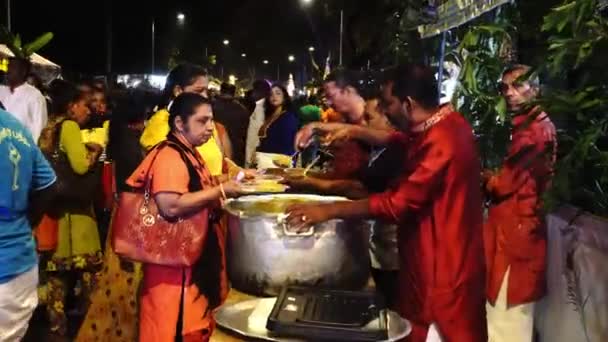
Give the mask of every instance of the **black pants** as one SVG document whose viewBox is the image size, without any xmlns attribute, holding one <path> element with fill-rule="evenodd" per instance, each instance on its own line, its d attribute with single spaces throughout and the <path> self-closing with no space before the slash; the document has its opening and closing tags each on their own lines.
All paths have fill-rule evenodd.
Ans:
<svg viewBox="0 0 608 342">
<path fill-rule="evenodd" d="M 382 295 L 385 299 L 388 308 L 395 310 L 398 304 L 399 289 L 398 282 L 398 271 L 389 271 L 372 268 L 372 276 L 374 280 L 376 287 L 376 291 Z"/>
</svg>

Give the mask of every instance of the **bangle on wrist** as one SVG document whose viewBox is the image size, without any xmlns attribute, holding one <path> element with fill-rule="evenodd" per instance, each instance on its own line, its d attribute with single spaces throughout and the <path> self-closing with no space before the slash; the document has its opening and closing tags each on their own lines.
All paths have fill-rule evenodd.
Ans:
<svg viewBox="0 0 608 342">
<path fill-rule="evenodd" d="M 219 186 L 222 198 L 222 199 L 226 200 L 227 198 L 226 194 L 224 190 L 222 182 L 221 184 L 220 182 Z"/>
</svg>

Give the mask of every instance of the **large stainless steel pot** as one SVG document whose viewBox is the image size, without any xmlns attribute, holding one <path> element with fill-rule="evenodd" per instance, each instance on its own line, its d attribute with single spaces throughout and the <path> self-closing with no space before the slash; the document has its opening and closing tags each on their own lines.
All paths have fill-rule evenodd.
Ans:
<svg viewBox="0 0 608 342">
<path fill-rule="evenodd" d="M 315 226 L 305 233 L 294 233 L 286 224 L 284 209 L 292 201 L 312 202 L 327 202 L 344 201 L 344 198 L 309 195 L 266 195 L 264 196 L 249 196 L 227 202 L 226 209 L 229 214 L 228 270 L 232 286 L 241 291 L 254 295 L 263 295 L 276 296 L 284 284 L 306 285 L 345 290 L 360 290 L 368 283 L 370 266 L 369 253 L 369 222 L 360 220 L 352 221 L 332 220 Z M 269 200 L 273 202 L 272 208 L 264 209 L 262 203 L 268 204 Z"/>
</svg>

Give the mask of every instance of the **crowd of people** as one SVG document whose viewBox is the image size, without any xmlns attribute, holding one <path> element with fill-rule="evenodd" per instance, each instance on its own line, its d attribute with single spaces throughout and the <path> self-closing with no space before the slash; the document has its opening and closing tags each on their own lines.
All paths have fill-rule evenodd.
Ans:
<svg viewBox="0 0 608 342">
<path fill-rule="evenodd" d="M 146 171 L 155 174 L 153 192 L 158 184 L 161 194 L 154 196 L 162 210 L 172 211 L 181 201 L 168 195 L 166 207 L 164 193 L 183 193 L 187 187 L 193 194 L 205 193 L 208 187 L 215 186 L 215 192 L 187 201 L 184 211 L 196 207 L 211 207 L 221 196 L 236 196 L 238 187 L 229 180 L 243 168 L 255 165 L 257 152 L 293 154 L 295 133 L 302 125 L 312 120 L 303 121 L 284 86 L 263 80 L 255 82 L 246 98 L 236 98 L 236 86 L 224 83 L 218 95 L 208 89 L 210 76 L 204 68 L 190 64 L 179 65 L 169 73 L 164 90 L 158 94 L 141 90 L 108 89 L 104 82 L 85 80 L 69 81 L 58 79 L 45 86 L 31 73 L 29 61 L 11 58 L 5 86 L 0 86 L 0 109 L 4 109 L 2 130 L 4 143 L 13 157 L 3 169 L 14 174 L 15 183 L 30 176 L 47 178 L 7 189 L 14 192 L 17 187 L 24 193 L 1 204 L 3 226 L 36 207 L 33 190 L 47 188 L 52 203 L 34 219 L 30 217 L 28 223 L 20 221 L 14 232 L 3 228 L 1 235 L 10 246 L 0 252 L 13 267 L 1 270 L 8 290 L 17 287 L 31 290 L 10 302 L 19 312 L 6 316 L 12 328 L 2 329 L 1 340 L 20 340 L 26 332 L 28 320 L 39 300 L 44 305 L 50 328 L 50 339 L 66 340 L 77 331 L 77 340 L 148 340 L 140 330 L 162 340 L 174 335 L 180 310 L 184 310 L 172 290 L 179 291 L 180 287 L 144 286 L 153 282 L 161 283 L 181 277 L 169 269 L 127 262 L 113 253 L 111 246 L 111 219 L 117 195 L 133 189 L 138 170 L 147 167 Z M 188 188 L 190 175 L 179 173 L 180 160 L 168 160 L 177 156 L 164 150 L 155 152 L 163 141 L 174 139 L 190 152 L 191 162 L 198 163 L 202 186 L 192 189 Z M 185 332 L 193 324 L 197 331 L 204 317 L 208 336 L 213 326 L 201 303 L 186 310 L 192 320 L 179 320 Z M 199 281 L 197 288 L 203 290 L 206 276 L 193 272 L 187 275 L 187 283 Z M 34 150 L 25 152 L 8 139 L 18 139 Z M 200 107 L 210 108 L 202 126 L 197 114 Z M 306 103 L 308 110 L 319 113 L 313 120 L 320 120 L 322 108 Z M 174 325 L 165 315 L 172 306 L 162 300 L 174 303 Z M 85 316 L 84 322 L 75 326 L 73 317 Z M 164 315 L 159 317 L 156 305 L 162 305 Z M 210 304 L 216 308 L 225 294 Z M 37 165 L 21 165 L 30 160 L 36 161 Z M 153 164 L 149 158 L 151 154 L 157 156 Z M 211 260 L 224 260 L 223 254 Z M 225 276 L 222 268 L 217 277 Z M 217 240 L 224 236 L 220 229 Z"/>
<path fill-rule="evenodd" d="M 546 231 L 542 210 L 542 195 L 550 183 L 556 148 L 555 129 L 543 109 L 527 106 L 538 94 L 538 82 L 520 80 L 530 69 L 519 64 L 503 72 L 501 91 L 514 115 L 511 147 L 500 171 L 482 171 L 472 126 L 448 104 L 439 104 L 434 71 L 422 65 L 402 65 L 377 74 L 339 69 L 325 79 L 319 97 L 292 100 L 284 85 L 257 80 L 244 98 L 237 98 L 235 85 L 223 84 L 218 95 L 210 91 L 208 71 L 198 65 L 182 64 L 170 71 L 163 94 L 109 89 L 101 82 L 55 80 L 45 88 L 28 84 L 29 61 L 11 58 L 6 84 L 0 90 L 0 170 L 8 170 L 8 177 L 0 177 L 0 341 L 21 341 L 36 306 L 44 304 L 50 328 L 49 340 L 104 341 L 208 341 L 215 327 L 213 311 L 225 301 L 229 288 L 225 256 L 226 229 L 221 202 L 243 194 L 237 175 L 252 175 L 259 154 L 300 155 L 306 165 L 319 153 L 330 159 L 326 172 L 315 176 L 286 178 L 291 190 L 345 196 L 353 201 L 319 206 L 303 204 L 288 208 L 292 227 L 308 226 L 334 218 L 375 218 L 370 242 L 371 268 L 377 291 L 387 299 L 387 304 L 412 323 L 411 341 L 424 341 L 431 335 L 442 341 L 502 341 L 532 341 L 534 304 L 544 293 Z M 112 222 L 119 195 L 145 188 L 166 220 L 179 220 L 195 213 L 209 217 L 205 225 L 206 239 L 195 264 L 181 267 L 127 261 L 112 251 Z M 491 203 L 484 223 L 484 198 Z M 85 317 L 77 325 L 71 317 Z"/>
</svg>

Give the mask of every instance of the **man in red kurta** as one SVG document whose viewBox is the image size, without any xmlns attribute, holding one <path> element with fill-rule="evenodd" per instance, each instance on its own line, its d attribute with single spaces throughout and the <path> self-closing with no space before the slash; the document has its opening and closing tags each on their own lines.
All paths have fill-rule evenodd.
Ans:
<svg viewBox="0 0 608 342">
<path fill-rule="evenodd" d="M 525 105 L 535 98 L 538 92 L 538 85 L 536 80 L 519 81 L 530 71 L 530 67 L 519 65 L 508 69 L 503 74 L 501 90 L 511 112 L 518 113 L 513 119 L 513 128 L 510 147 L 502 167 L 497 173 L 485 172 L 486 190 L 492 202 L 484 231 L 486 257 L 488 272 L 487 292 L 488 330 L 491 341 L 532 341 L 533 331 L 534 304 L 545 294 L 546 243 L 546 229 L 542 207 L 542 197 L 551 180 L 557 144 L 555 128 L 547 114 L 538 108 L 525 109 Z"/>
<path fill-rule="evenodd" d="M 479 178 L 480 164 L 472 129 L 463 117 L 449 106 L 439 107 L 437 97 L 437 84 L 432 71 L 428 67 L 409 65 L 400 68 L 393 89 L 401 101 L 402 113 L 412 124 L 408 133 L 389 133 L 351 125 L 349 135 L 373 144 L 401 143 L 406 154 L 404 173 L 393 187 L 384 193 L 375 195 L 365 200 L 319 206 L 297 205 L 289 208 L 291 226 L 310 225 L 333 218 L 375 217 L 399 223 L 400 283 L 399 313 L 414 325 L 408 341 L 425 342 L 430 327 L 434 326 L 444 342 L 483 342 L 487 341 L 484 294 L 485 274 L 482 229 L 482 197 Z"/>
</svg>

